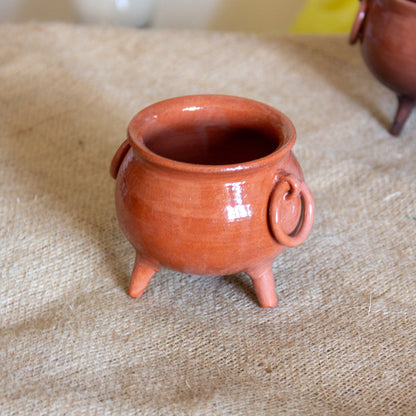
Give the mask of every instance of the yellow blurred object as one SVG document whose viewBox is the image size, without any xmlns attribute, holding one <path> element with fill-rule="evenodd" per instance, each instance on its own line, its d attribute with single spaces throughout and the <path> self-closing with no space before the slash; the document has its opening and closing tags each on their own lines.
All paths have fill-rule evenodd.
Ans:
<svg viewBox="0 0 416 416">
<path fill-rule="evenodd" d="M 297 18 L 291 30 L 293 33 L 345 33 L 349 32 L 352 26 L 359 4 L 358 0 L 307 0 L 305 6 Z"/>
</svg>

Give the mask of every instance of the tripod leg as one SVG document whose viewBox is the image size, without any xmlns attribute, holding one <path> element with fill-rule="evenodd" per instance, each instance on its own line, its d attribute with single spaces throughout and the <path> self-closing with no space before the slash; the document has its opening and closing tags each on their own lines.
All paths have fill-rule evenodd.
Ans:
<svg viewBox="0 0 416 416">
<path fill-rule="evenodd" d="M 259 303 L 262 308 L 268 308 L 277 306 L 277 299 L 275 289 L 274 278 L 271 265 L 270 265 L 263 268 L 255 269 L 248 271 L 248 273 L 253 283 L 254 289 L 258 299 Z"/>
<path fill-rule="evenodd" d="M 160 269 L 153 263 L 140 257 L 137 253 L 131 277 L 128 292 L 131 297 L 138 297 L 142 295 L 155 273 Z"/>
<path fill-rule="evenodd" d="M 390 130 L 390 133 L 395 136 L 399 135 L 406 121 L 410 115 L 415 104 L 415 99 L 406 96 L 400 95 L 402 96 L 398 96 L 398 106 L 393 124 Z"/>
</svg>

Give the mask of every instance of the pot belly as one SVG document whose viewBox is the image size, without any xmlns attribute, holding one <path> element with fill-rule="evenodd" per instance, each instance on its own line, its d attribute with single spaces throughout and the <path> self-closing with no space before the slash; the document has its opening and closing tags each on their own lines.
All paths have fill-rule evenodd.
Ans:
<svg viewBox="0 0 416 416">
<path fill-rule="evenodd" d="M 214 179 L 203 182 L 194 178 L 184 179 L 157 175 L 149 169 L 142 169 L 140 165 L 127 162 L 120 172 L 116 186 L 116 206 L 118 218 L 123 231 L 130 242 L 138 253 L 167 267 L 181 272 L 205 275 L 222 275 L 245 271 L 254 265 L 273 260 L 284 248 L 275 241 L 270 232 L 268 221 L 268 200 L 273 182 L 260 176 L 251 180 L 227 181 L 216 183 Z"/>
<path fill-rule="evenodd" d="M 400 51 L 391 51 L 384 49 L 377 43 L 372 40 L 363 42 L 362 50 L 364 59 L 372 72 L 383 84 L 398 94 L 416 97 L 416 49 L 413 57 L 400 53 Z"/>
<path fill-rule="evenodd" d="M 407 16 L 404 12 L 400 14 L 385 10 L 376 4 L 368 13 L 368 20 L 362 43 L 362 51 L 364 59 L 369 68 L 380 81 L 395 92 L 399 94 L 416 97 L 416 44 L 414 41 L 416 18 L 411 16 Z"/>
<path fill-rule="evenodd" d="M 155 206 L 152 201 L 137 199 L 138 204 L 130 205 L 118 197 L 117 210 L 120 223 L 125 234 L 136 250 L 144 256 L 155 260 L 162 265 L 181 272 L 205 275 L 219 275 L 230 274 L 246 270 L 252 266 L 267 260 L 272 260 L 285 248 L 274 241 L 269 232 L 267 220 L 267 209 L 259 213 L 249 211 L 249 207 L 220 205 L 207 216 L 199 211 L 191 212 L 182 207 L 182 213 L 175 209 L 174 204 L 167 208 Z"/>
</svg>

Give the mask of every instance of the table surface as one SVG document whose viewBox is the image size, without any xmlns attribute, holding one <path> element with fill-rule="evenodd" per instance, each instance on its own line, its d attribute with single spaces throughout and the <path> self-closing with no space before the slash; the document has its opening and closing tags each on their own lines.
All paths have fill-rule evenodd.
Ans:
<svg viewBox="0 0 416 416">
<path fill-rule="evenodd" d="M 133 30 L 51 24 L 0 25 L 0 113 L 1 177 L 0 396 L 0 414 L 98 414 L 139 415 L 274 414 L 416 414 L 416 301 L 416 167 L 416 117 L 413 113 L 399 138 L 392 138 L 387 131 L 397 103 L 394 94 L 375 80 L 364 65 L 358 47 L 350 47 L 344 37 L 284 37 L 205 32 Z M 259 309 L 249 278 L 245 275 L 202 277 L 162 269 L 153 279 L 142 298 L 130 299 L 126 291 L 135 253 L 118 227 L 114 205 L 114 182 L 109 173 L 110 160 L 125 136 L 128 122 L 142 107 L 169 97 L 199 93 L 217 93 L 243 96 L 266 102 L 290 116 L 299 134 L 294 150 L 316 202 L 316 216 L 312 233 L 304 244 L 281 254 L 273 264 L 279 307 L 267 310 Z"/>
</svg>

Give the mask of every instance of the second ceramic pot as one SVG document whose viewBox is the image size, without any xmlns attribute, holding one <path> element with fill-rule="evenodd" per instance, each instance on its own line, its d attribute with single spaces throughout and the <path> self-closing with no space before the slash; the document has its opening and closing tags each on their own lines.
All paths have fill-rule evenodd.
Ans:
<svg viewBox="0 0 416 416">
<path fill-rule="evenodd" d="M 416 2 L 411 0 L 361 0 L 359 8 L 350 36 L 350 43 L 353 44 L 359 40 L 361 44 L 362 55 L 368 67 L 377 79 L 397 94 L 399 103 L 396 115 L 390 131 L 394 135 L 399 135 L 414 106 L 416 98 Z"/>
<path fill-rule="evenodd" d="M 244 98 L 216 95 L 199 95 L 174 98 L 154 104 L 138 113 L 129 124 L 128 137 L 113 158 L 111 172 L 116 181 L 116 209 L 121 228 L 137 252 L 129 292 L 133 296 L 141 295 L 154 274 L 162 265 L 182 272 L 203 275 L 224 275 L 246 272 L 250 275 L 261 306 L 270 307 L 277 304 L 272 269 L 273 259 L 288 246 L 293 247 L 303 243 L 312 228 L 314 206 L 311 194 L 304 181 L 301 169 L 291 150 L 296 140 L 295 127 L 284 114 L 262 103 Z"/>
</svg>

